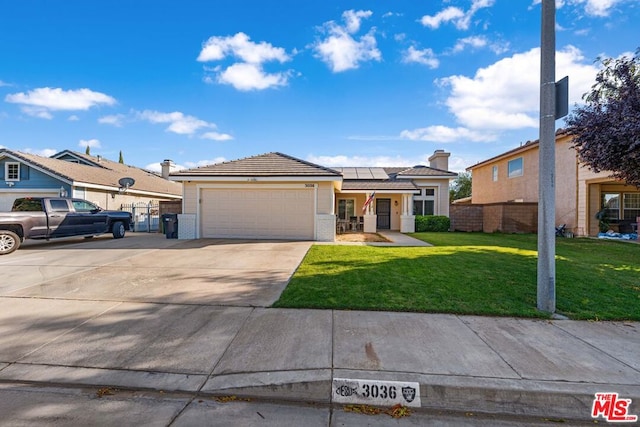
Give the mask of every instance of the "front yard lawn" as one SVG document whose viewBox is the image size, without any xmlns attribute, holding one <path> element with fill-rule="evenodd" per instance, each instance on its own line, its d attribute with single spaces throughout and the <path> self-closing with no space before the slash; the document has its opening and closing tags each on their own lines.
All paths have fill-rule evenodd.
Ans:
<svg viewBox="0 0 640 427">
<path fill-rule="evenodd" d="M 533 235 L 486 234 L 478 233 L 415 233 L 414 237 L 433 243 L 435 247 L 393 247 L 314 245 L 309 252 L 274 307 L 427 312 L 526 317 L 549 317 L 536 309 L 537 236 Z M 556 239 L 556 311 L 573 319 L 614 320 L 640 320 L 640 244 L 592 239 Z"/>
</svg>

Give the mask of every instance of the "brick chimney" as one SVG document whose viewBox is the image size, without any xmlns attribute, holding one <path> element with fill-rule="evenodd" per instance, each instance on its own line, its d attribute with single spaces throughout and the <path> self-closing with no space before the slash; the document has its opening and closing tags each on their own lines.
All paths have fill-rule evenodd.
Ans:
<svg viewBox="0 0 640 427">
<path fill-rule="evenodd" d="M 175 166 L 173 161 L 168 159 L 165 159 L 161 164 L 161 174 L 164 179 L 168 179 L 170 173 L 173 166 L 174 167 Z"/>
<path fill-rule="evenodd" d="M 435 150 L 433 155 L 428 159 L 430 163 L 430 167 L 433 168 L 446 171 L 448 170 L 448 159 L 451 154 L 441 149 L 438 150 Z"/>
</svg>

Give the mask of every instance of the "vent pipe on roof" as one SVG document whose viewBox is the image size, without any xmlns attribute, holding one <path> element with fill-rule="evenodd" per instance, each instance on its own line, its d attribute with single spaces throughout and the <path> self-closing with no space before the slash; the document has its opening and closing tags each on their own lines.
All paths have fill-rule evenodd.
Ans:
<svg viewBox="0 0 640 427">
<path fill-rule="evenodd" d="M 443 170 L 448 170 L 448 159 L 451 154 L 441 149 L 438 150 L 435 150 L 433 155 L 428 159 L 430 163 L 430 167 L 433 168 Z"/>
<path fill-rule="evenodd" d="M 164 179 L 168 179 L 170 173 L 172 168 L 174 167 L 174 163 L 172 160 L 166 159 L 161 163 L 161 174 Z"/>
</svg>

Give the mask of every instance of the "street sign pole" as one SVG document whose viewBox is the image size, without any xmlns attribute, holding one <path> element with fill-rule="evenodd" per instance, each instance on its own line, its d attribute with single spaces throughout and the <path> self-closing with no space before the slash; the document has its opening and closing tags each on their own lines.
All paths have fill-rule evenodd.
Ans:
<svg viewBox="0 0 640 427">
<path fill-rule="evenodd" d="M 555 280 L 555 121 L 556 117 L 555 110 L 556 99 L 555 92 L 555 0 L 542 0 L 541 53 L 540 120 L 539 153 L 539 193 L 538 216 L 538 253 L 537 276 L 537 309 L 549 313 L 555 313 L 556 305 Z"/>
</svg>

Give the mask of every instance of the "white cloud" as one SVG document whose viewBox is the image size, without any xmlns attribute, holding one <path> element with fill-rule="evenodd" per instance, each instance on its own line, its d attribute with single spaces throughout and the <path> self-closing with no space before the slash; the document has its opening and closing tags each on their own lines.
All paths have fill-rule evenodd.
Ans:
<svg viewBox="0 0 640 427">
<path fill-rule="evenodd" d="M 556 8 L 559 9 L 568 4 L 572 6 L 583 8 L 587 15 L 601 17 L 606 17 L 610 15 L 611 11 L 615 6 L 624 0 L 556 0 Z M 534 0 L 531 6 L 540 4 L 542 0 Z"/>
<path fill-rule="evenodd" d="M 215 132 L 206 132 L 201 135 L 200 138 L 205 139 L 207 139 L 217 141 L 224 141 L 231 140 L 233 139 L 232 135 Z"/>
<path fill-rule="evenodd" d="M 170 124 L 165 130 L 174 133 L 191 135 L 201 128 L 215 128 L 215 125 L 206 122 L 193 116 L 185 115 L 181 112 L 162 113 L 162 112 L 147 110 L 145 110 L 137 114 L 139 118 L 154 124 Z"/>
<path fill-rule="evenodd" d="M 422 17 L 420 21 L 423 26 L 429 27 L 433 29 L 437 29 L 443 23 L 449 22 L 454 20 L 458 20 L 464 17 L 464 12 L 460 9 L 456 7 L 450 6 L 443 10 L 432 16 L 426 15 Z"/>
<path fill-rule="evenodd" d="M 362 19 L 370 17 L 373 13 L 370 11 L 355 11 L 351 10 L 343 13 L 343 18 L 345 22 L 344 26 L 339 25 L 332 21 L 326 22 L 322 27 L 322 31 L 328 34 L 327 37 L 315 43 L 312 47 L 315 52 L 317 57 L 327 64 L 331 69 L 335 73 L 358 68 L 362 62 L 371 61 L 371 60 L 380 61 L 382 56 L 377 47 L 377 42 L 375 38 L 375 28 L 370 29 L 369 32 L 357 39 L 352 36 L 359 31 Z"/>
<path fill-rule="evenodd" d="M 427 48 L 422 50 L 417 50 L 414 46 L 410 46 L 403 54 L 402 61 L 406 63 L 417 63 L 425 65 L 432 69 L 439 68 L 439 61 L 436 57 L 432 49 Z"/>
<path fill-rule="evenodd" d="M 458 39 L 452 50 L 453 53 L 458 53 L 463 51 L 468 48 L 477 49 L 488 48 L 492 51 L 497 54 L 502 54 L 509 50 L 509 43 L 491 42 L 484 36 L 471 36 L 459 39 Z"/>
<path fill-rule="evenodd" d="M 352 167 L 356 166 L 363 167 L 400 167 L 404 166 L 409 167 L 419 164 L 425 164 L 425 160 L 422 158 L 409 159 L 398 156 L 348 156 L 344 155 L 326 156 L 312 154 L 306 157 L 307 161 L 327 167 Z"/>
<path fill-rule="evenodd" d="M 405 130 L 401 132 L 400 136 L 405 139 L 417 141 L 426 141 L 444 143 L 448 143 L 463 140 L 475 142 L 486 142 L 495 140 L 495 134 L 475 131 L 462 127 L 453 128 L 439 125 L 432 126 L 410 130 Z"/>
<path fill-rule="evenodd" d="M 479 69 L 473 78 L 457 75 L 442 79 L 440 83 L 451 88 L 451 94 L 445 102 L 459 123 L 472 129 L 516 129 L 538 126 L 539 96 L 539 74 L 540 52 L 537 47 L 529 51 L 505 58 L 488 67 Z M 570 78 L 570 102 L 579 102 L 582 94 L 587 91 L 594 80 L 598 69 L 593 65 L 584 63 L 584 58 L 578 49 L 569 46 L 556 53 L 556 67 L 560 77 L 568 74 Z"/>
<path fill-rule="evenodd" d="M 78 146 L 86 148 L 86 147 L 95 148 L 101 148 L 101 142 L 97 139 L 90 139 L 88 140 L 80 140 Z"/>
<path fill-rule="evenodd" d="M 237 63 L 228 67 L 223 71 L 218 73 L 217 80 L 218 83 L 231 85 L 238 90 L 242 91 L 261 90 L 266 89 L 271 87 L 284 86 L 288 84 L 290 73 L 286 72 L 278 73 L 266 73 L 262 67 L 258 64 L 250 63 Z"/>
<path fill-rule="evenodd" d="M 11 86 L 10 84 L 5 82 L 1 80 L 0 81 L 0 87 L 7 86 Z"/>
<path fill-rule="evenodd" d="M 255 64 L 260 64 L 271 61 L 278 61 L 282 63 L 291 59 L 283 48 L 275 47 L 269 43 L 265 42 L 256 43 L 251 41 L 249 36 L 244 33 L 240 32 L 233 36 L 223 37 L 214 36 L 205 42 L 201 51 L 197 59 L 200 62 L 208 62 L 221 60 L 230 55 L 239 59 L 243 62 Z"/>
<path fill-rule="evenodd" d="M 81 119 L 76 115 L 72 115 L 70 116 L 69 116 L 67 120 L 70 121 L 78 121 Z"/>
<path fill-rule="evenodd" d="M 265 42 L 256 43 L 250 40 L 249 36 L 241 32 L 232 36 L 222 37 L 214 36 L 205 42 L 196 61 L 202 62 L 221 61 L 228 57 L 238 59 L 239 61 L 223 69 L 221 66 L 206 70 L 215 72 L 216 78 L 206 76 L 204 80 L 209 83 L 214 82 L 231 85 L 238 90 L 245 91 L 258 90 L 287 85 L 291 75 L 290 71 L 275 73 L 267 73 L 263 67 L 264 63 L 274 61 L 282 63 L 289 61 L 291 58 L 283 48 L 275 47 L 269 43 Z"/>
<path fill-rule="evenodd" d="M 479 9 L 491 7 L 495 2 L 495 0 L 472 0 L 472 4 L 469 10 L 465 13 L 461 8 L 450 6 L 432 16 L 428 15 L 423 16 L 420 21 L 423 26 L 435 29 L 439 28 L 444 23 L 452 22 L 458 30 L 466 30 L 470 27 L 471 20 Z"/>
<path fill-rule="evenodd" d="M 227 161 L 224 157 L 219 157 L 209 160 L 202 160 L 194 162 L 186 161 L 184 165 L 176 164 L 172 165 L 169 172 L 174 172 L 193 168 L 207 166 L 220 163 Z M 161 173 L 162 168 L 160 162 L 155 162 L 157 163 L 152 163 L 145 166 L 144 169 L 158 173 Z"/>
<path fill-rule="evenodd" d="M 178 111 L 167 113 L 149 110 L 135 113 L 137 119 L 147 121 L 153 124 L 169 124 L 165 131 L 183 135 L 187 135 L 191 136 L 204 129 L 216 130 L 217 126 L 215 123 L 207 122 L 196 117 L 188 115 Z M 220 134 L 216 132 L 206 132 L 199 137 L 206 139 L 214 139 L 213 136 L 217 135 L 218 140 L 229 140 L 234 138 L 227 134 Z"/>
<path fill-rule="evenodd" d="M 345 28 L 349 33 L 354 34 L 360 30 L 361 20 L 371 17 L 372 13 L 370 10 L 366 11 L 361 10 L 359 11 L 350 10 L 343 12 L 342 16 L 345 23 Z"/>
<path fill-rule="evenodd" d="M 473 77 L 458 75 L 450 76 L 437 81 L 442 87 L 451 89 L 445 103 L 457 123 L 455 127 L 436 125 L 401 132 L 400 137 L 412 140 L 443 142 L 464 141 L 479 142 L 496 140 L 502 131 L 527 128 L 536 128 L 539 124 L 539 74 L 540 52 L 538 47 L 525 52 L 502 59 L 487 67 L 479 69 Z M 596 66 L 586 62 L 582 54 L 576 47 L 568 46 L 556 53 L 557 80 L 569 74 L 570 85 L 569 98 L 570 105 L 581 102 L 582 94 L 588 91 L 594 81 L 598 70 Z"/>
<path fill-rule="evenodd" d="M 121 114 L 116 114 L 114 115 L 109 115 L 101 117 L 98 119 L 98 123 L 105 124 L 109 124 L 118 127 L 122 127 L 123 123 L 125 119 L 125 115 Z"/>
<path fill-rule="evenodd" d="M 45 157 L 49 157 L 59 152 L 59 150 L 47 148 L 41 149 L 36 149 L 26 148 L 20 151 L 22 151 L 23 152 L 40 156 Z"/>
<path fill-rule="evenodd" d="M 92 91 L 86 88 L 66 91 L 60 88 L 53 88 L 46 87 L 35 89 L 26 93 L 22 92 L 6 95 L 5 102 L 20 104 L 22 110 L 25 114 L 48 119 L 52 118 L 51 111 L 64 111 L 87 110 L 95 106 L 104 105 L 113 105 L 117 103 L 114 98 L 103 93 Z"/>
</svg>

